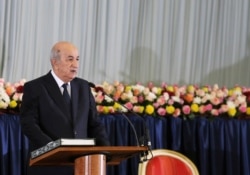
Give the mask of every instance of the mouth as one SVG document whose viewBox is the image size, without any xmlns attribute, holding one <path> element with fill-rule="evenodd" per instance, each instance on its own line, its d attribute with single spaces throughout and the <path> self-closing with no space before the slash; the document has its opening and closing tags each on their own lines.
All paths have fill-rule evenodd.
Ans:
<svg viewBox="0 0 250 175">
<path fill-rule="evenodd" d="M 77 70 L 70 70 L 71 73 L 77 73 Z"/>
</svg>

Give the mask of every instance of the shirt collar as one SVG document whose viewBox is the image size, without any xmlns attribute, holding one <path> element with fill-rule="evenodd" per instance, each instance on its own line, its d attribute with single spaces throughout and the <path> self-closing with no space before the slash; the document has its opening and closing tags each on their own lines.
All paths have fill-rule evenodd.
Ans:
<svg viewBox="0 0 250 175">
<path fill-rule="evenodd" d="M 62 87 L 63 84 L 65 84 L 55 73 L 52 69 L 51 72 L 51 73 L 59 87 Z M 68 82 L 69 87 L 70 86 L 70 82 Z"/>
</svg>

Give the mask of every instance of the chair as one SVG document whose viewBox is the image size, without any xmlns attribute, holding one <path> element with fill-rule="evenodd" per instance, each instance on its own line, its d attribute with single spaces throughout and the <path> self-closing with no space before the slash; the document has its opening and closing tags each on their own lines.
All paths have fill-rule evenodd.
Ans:
<svg viewBox="0 0 250 175">
<path fill-rule="evenodd" d="M 188 158 L 182 154 L 175 151 L 164 149 L 155 149 L 157 150 L 153 150 L 145 157 L 141 157 L 141 161 L 139 164 L 138 171 L 138 175 L 199 175 L 198 169 L 197 168 L 193 162 Z"/>
</svg>

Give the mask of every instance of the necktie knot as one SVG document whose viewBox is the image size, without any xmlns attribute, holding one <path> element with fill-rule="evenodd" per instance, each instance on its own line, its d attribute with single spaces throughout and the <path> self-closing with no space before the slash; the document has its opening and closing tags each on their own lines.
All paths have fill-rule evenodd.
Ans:
<svg viewBox="0 0 250 175">
<path fill-rule="evenodd" d="M 67 89 L 68 84 L 66 83 L 61 86 L 64 88 L 63 92 L 63 96 L 67 104 L 70 104 L 70 96 Z"/>
<path fill-rule="evenodd" d="M 66 89 L 67 91 L 67 88 L 68 84 L 66 83 L 61 86 L 65 89 L 64 90 Z"/>
</svg>

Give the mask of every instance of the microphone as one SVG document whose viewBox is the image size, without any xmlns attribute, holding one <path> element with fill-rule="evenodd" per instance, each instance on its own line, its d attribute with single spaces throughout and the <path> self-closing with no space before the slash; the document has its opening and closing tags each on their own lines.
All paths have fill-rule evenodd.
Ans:
<svg viewBox="0 0 250 175">
<path fill-rule="evenodd" d="M 138 136 L 136 132 L 135 128 L 130 119 L 123 113 L 120 113 L 123 115 L 130 125 L 134 133 L 137 144 L 137 146 L 140 146 Z M 98 88 L 98 91 L 101 91 L 104 95 L 104 96 L 108 97 L 112 101 L 116 102 L 116 101 L 104 92 L 102 88 Z M 89 86 L 92 88 L 96 89 L 96 87 L 94 83 L 90 82 L 89 81 Z"/>
<path fill-rule="evenodd" d="M 95 88 L 96 87 L 94 83 L 90 82 L 88 82 L 88 83 L 91 88 Z"/>
<path fill-rule="evenodd" d="M 94 83 L 90 82 L 89 81 L 89 86 L 93 88 L 97 91 L 101 91 L 104 95 L 105 96 L 111 100 L 119 104 L 123 109 L 122 111 L 128 111 L 137 116 L 138 117 L 142 118 L 144 127 L 144 135 L 140 138 L 140 142 L 139 143 L 138 135 L 135 130 L 134 126 L 129 118 L 122 112 L 121 113 L 129 123 L 134 133 L 136 138 L 137 146 L 147 146 L 150 151 L 151 149 L 151 141 L 150 137 L 149 130 L 146 123 L 144 118 L 138 114 L 133 111 L 129 109 L 124 105 L 118 102 L 109 95 L 104 92 L 103 88 L 98 86 L 98 88 Z"/>
</svg>

